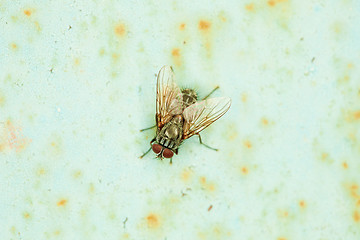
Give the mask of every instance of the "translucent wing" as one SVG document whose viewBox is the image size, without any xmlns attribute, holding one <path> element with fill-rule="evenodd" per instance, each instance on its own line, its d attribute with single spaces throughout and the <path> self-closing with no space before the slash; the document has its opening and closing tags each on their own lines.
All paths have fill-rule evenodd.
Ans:
<svg viewBox="0 0 360 240">
<path fill-rule="evenodd" d="M 183 111 L 183 115 L 185 120 L 183 132 L 183 139 L 189 138 L 195 134 L 199 133 L 207 127 L 226 113 L 230 107 L 231 103 L 231 99 L 226 97 L 220 97 L 218 98 L 213 98 L 201 101 L 194 104 L 188 107 Z"/>
<path fill-rule="evenodd" d="M 176 84 L 174 79 L 174 75 L 171 66 L 165 66 L 160 69 L 157 78 L 157 86 L 156 109 L 156 120 L 158 128 L 162 128 L 174 115 L 182 113 L 182 94 L 180 88 Z"/>
</svg>

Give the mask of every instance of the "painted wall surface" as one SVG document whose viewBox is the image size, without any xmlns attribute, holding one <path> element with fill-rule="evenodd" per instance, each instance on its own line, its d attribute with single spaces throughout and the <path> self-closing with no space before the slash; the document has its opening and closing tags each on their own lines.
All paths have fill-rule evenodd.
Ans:
<svg viewBox="0 0 360 240">
<path fill-rule="evenodd" d="M 12 1 L 0 0 L 0 239 L 168 239 L 242 239 L 247 240 L 360 239 L 360 1 L 350 0 L 165 1 L 77 1 Z M 171 166 L 168 160 L 158 161 L 153 153 L 139 159 L 148 148 L 156 130 L 138 131 L 155 124 L 155 75 L 163 65 L 172 65 L 179 86 L 195 88 L 202 97 L 216 86 L 221 86 L 213 95 L 232 97 L 232 105 L 229 112 L 202 133 L 204 143 L 220 149 L 217 153 L 200 145 L 196 136 L 184 142 Z"/>
</svg>

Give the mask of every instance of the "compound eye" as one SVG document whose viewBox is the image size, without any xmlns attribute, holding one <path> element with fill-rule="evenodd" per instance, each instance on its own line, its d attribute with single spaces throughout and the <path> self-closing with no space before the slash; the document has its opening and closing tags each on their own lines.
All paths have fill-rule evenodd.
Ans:
<svg viewBox="0 0 360 240">
<path fill-rule="evenodd" d="M 158 144 L 153 144 L 152 147 L 153 152 L 157 154 L 159 154 L 161 152 L 162 148 L 162 146 Z"/>
<path fill-rule="evenodd" d="M 169 149 L 165 148 L 162 155 L 164 156 L 162 157 L 169 158 L 173 157 L 174 153 Z"/>
</svg>

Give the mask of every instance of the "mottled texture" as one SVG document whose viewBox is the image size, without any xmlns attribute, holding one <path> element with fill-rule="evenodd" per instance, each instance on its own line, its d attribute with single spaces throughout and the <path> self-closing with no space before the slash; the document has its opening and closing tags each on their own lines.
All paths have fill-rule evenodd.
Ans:
<svg viewBox="0 0 360 240">
<path fill-rule="evenodd" d="M 10 1 L 0 0 L 0 239 L 145 239 L 205 239 L 284 240 L 329 239 L 360 240 L 360 95 L 360 1 L 352 0 L 303 1 L 299 0 L 209 1 Z M 196 137 L 185 140 L 171 166 L 168 160 L 155 160 L 153 152 L 139 160 L 140 155 L 149 148 L 149 142 L 155 135 L 154 129 L 140 134 L 139 130 L 155 124 L 155 75 L 164 64 L 173 66 L 177 82 L 183 88 L 195 88 L 200 99 L 216 87 L 221 86 L 213 95 L 232 97 L 232 106 L 227 114 L 202 133 L 204 143 L 220 149 L 218 153 L 200 145 Z"/>
</svg>

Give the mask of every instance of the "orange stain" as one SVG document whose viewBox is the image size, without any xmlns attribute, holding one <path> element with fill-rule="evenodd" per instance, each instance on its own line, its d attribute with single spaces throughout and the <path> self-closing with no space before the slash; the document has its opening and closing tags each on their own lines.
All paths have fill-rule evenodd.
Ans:
<svg viewBox="0 0 360 240">
<path fill-rule="evenodd" d="M 302 201 L 299 201 L 299 205 L 300 207 L 305 208 L 306 206 L 306 202 L 304 200 L 300 200 Z"/>
<path fill-rule="evenodd" d="M 75 58 L 74 61 L 74 63 L 77 67 L 80 63 L 80 59 L 79 58 Z"/>
<path fill-rule="evenodd" d="M 350 62 L 347 66 L 348 69 L 350 69 L 354 68 L 354 65 L 351 63 Z"/>
<path fill-rule="evenodd" d="M 25 219 L 28 219 L 32 216 L 27 212 L 25 212 L 23 215 Z"/>
<path fill-rule="evenodd" d="M 215 188 L 214 184 L 210 183 L 207 182 L 206 177 L 200 177 L 200 182 L 203 188 L 207 189 L 205 190 L 214 191 L 215 189 Z"/>
<path fill-rule="evenodd" d="M 323 161 L 327 159 L 329 155 L 328 153 L 322 153 L 321 156 L 321 160 L 323 160 Z"/>
<path fill-rule="evenodd" d="M 280 237 L 276 240 L 287 240 L 287 239 L 283 237 Z"/>
<path fill-rule="evenodd" d="M 186 26 L 186 24 L 185 23 L 181 23 L 179 27 L 179 30 L 184 30 Z"/>
<path fill-rule="evenodd" d="M 356 211 L 358 210 L 354 211 L 353 216 L 353 218 L 355 222 L 359 222 L 360 220 L 360 215 L 358 211 Z"/>
<path fill-rule="evenodd" d="M 253 148 L 252 147 L 252 143 L 248 140 L 244 141 L 244 146 L 249 149 Z"/>
<path fill-rule="evenodd" d="M 189 169 L 185 169 L 181 174 L 181 176 L 182 180 L 186 182 L 189 181 L 192 175 L 192 171 Z"/>
<path fill-rule="evenodd" d="M 114 31 L 117 36 L 121 37 L 125 35 L 126 33 L 126 29 L 125 25 L 121 23 L 122 24 L 118 24 L 117 27 L 116 25 Z"/>
<path fill-rule="evenodd" d="M 13 50 L 16 50 L 18 48 L 17 44 L 13 43 L 10 44 L 12 45 L 10 45 Z"/>
<path fill-rule="evenodd" d="M 57 206 L 65 206 L 66 205 L 68 201 L 65 199 L 60 200 L 57 204 Z"/>
<path fill-rule="evenodd" d="M 248 169 L 246 167 L 242 167 L 242 169 L 241 170 L 244 175 L 248 174 Z"/>
<path fill-rule="evenodd" d="M 172 51 L 172 56 L 177 57 L 181 56 L 180 55 L 180 49 L 178 48 L 174 48 Z"/>
<path fill-rule="evenodd" d="M 343 162 L 342 165 L 344 169 L 347 169 L 348 168 L 348 164 L 345 162 Z"/>
<path fill-rule="evenodd" d="M 245 7 L 246 10 L 249 11 L 254 11 L 254 3 L 249 3 L 251 4 L 246 4 Z"/>
<path fill-rule="evenodd" d="M 267 2 L 269 6 L 273 7 L 277 4 L 282 2 L 286 2 L 288 0 L 270 0 Z"/>
<path fill-rule="evenodd" d="M 23 11 L 26 16 L 30 17 L 32 14 L 32 10 L 28 9 L 27 9 Z"/>
<path fill-rule="evenodd" d="M 268 125 L 269 121 L 265 118 L 262 118 L 261 121 L 263 125 Z"/>
<path fill-rule="evenodd" d="M 241 97 L 242 102 L 245 102 L 243 103 L 247 102 L 247 94 L 245 93 L 243 93 Z"/>
<path fill-rule="evenodd" d="M 198 28 L 201 30 L 209 30 L 211 27 L 211 23 L 209 21 L 201 20 L 199 22 Z"/>
<path fill-rule="evenodd" d="M 360 204 L 360 199 L 356 201 L 358 202 L 356 204 L 359 208 Z"/>
<path fill-rule="evenodd" d="M 360 197 L 357 192 L 358 188 L 359 187 L 355 184 L 353 184 L 350 188 L 350 192 L 353 197 L 357 199 L 358 198 Z"/>
<path fill-rule="evenodd" d="M 354 118 L 355 120 L 359 120 L 360 118 L 360 111 L 356 111 L 355 113 L 354 111 Z"/>
<path fill-rule="evenodd" d="M 159 217 L 156 215 L 152 213 L 150 214 L 146 217 L 148 227 L 152 228 L 156 228 L 160 226 L 160 224 Z"/>
</svg>

